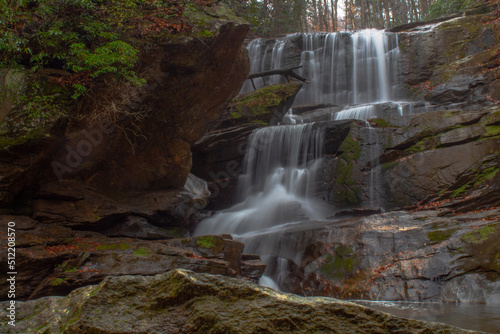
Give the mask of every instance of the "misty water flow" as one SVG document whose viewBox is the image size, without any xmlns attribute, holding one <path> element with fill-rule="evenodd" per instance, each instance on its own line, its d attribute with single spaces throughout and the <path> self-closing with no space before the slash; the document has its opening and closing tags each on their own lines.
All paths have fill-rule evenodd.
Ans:
<svg viewBox="0 0 500 334">
<path fill-rule="evenodd" d="M 306 231 L 318 224 L 334 211 L 343 208 L 331 208 L 318 195 L 318 171 L 324 146 L 322 129 L 315 121 L 351 119 L 366 120 L 373 118 L 392 118 L 427 111 L 429 107 L 427 103 L 406 101 L 401 96 L 398 83 L 398 43 L 396 34 L 373 30 L 366 30 L 353 33 L 343 32 L 336 33 L 294 34 L 281 39 L 256 39 L 248 45 L 252 73 L 281 68 L 302 67 L 295 70 L 308 80 L 296 97 L 294 107 L 305 105 L 322 105 L 315 110 L 294 115 L 292 108 L 280 126 L 267 127 L 256 130 L 250 137 L 244 163 L 244 170 L 238 181 L 237 204 L 201 222 L 194 235 L 230 233 L 237 240 L 245 242 L 245 253 L 259 254 L 268 267 L 259 283 L 276 289 L 285 287 L 290 272 L 300 266 L 305 250 L 302 246 L 303 241 L 286 231 Z M 369 122 L 365 122 L 365 142 L 361 143 L 367 148 L 368 167 L 367 176 L 367 192 L 370 207 L 383 207 L 379 190 L 381 183 L 380 165 L 378 159 L 380 152 L 376 129 L 369 126 Z M 282 77 L 275 75 L 262 80 L 254 80 L 255 88 L 286 82 Z M 252 83 L 247 80 L 240 93 L 253 91 Z"/>
<path fill-rule="evenodd" d="M 266 127 L 255 131 L 250 137 L 244 163 L 244 170 L 238 181 L 238 195 L 237 204 L 201 222 L 195 232 L 196 235 L 229 233 L 246 244 L 246 252 L 259 254 L 269 265 L 262 283 L 267 285 L 280 286 L 285 278 L 290 261 L 297 262 L 302 252 L 291 249 L 285 259 L 274 256 L 276 247 L 281 247 L 278 241 L 280 233 L 285 224 L 293 224 L 305 221 L 325 219 L 332 211 L 317 195 L 317 170 L 320 165 L 324 143 L 321 128 L 305 119 L 299 119 L 299 124 Z M 397 96 L 398 82 L 398 61 L 397 35 L 375 30 L 367 30 L 354 33 L 296 34 L 277 40 L 257 39 L 248 45 L 252 73 L 300 64 L 300 74 L 309 80 L 311 84 L 305 84 L 296 97 L 295 105 L 320 103 L 343 106 L 340 111 L 325 110 L 329 119 L 367 119 L 373 117 L 380 108 L 376 105 L 387 104 Z M 258 241 L 263 234 L 276 236 L 276 241 L 265 245 Z M 267 77 L 267 84 L 279 83 L 284 79 L 279 76 Z M 303 47 L 299 53 L 289 46 L 291 39 Z M 396 114 L 400 116 L 402 109 L 400 102 L 391 104 Z M 377 185 L 376 176 L 372 171 L 368 184 Z M 376 191 L 371 190 L 371 203 L 377 206 Z M 370 145 L 376 145 L 376 136 L 370 135 Z M 249 82 L 242 88 L 242 92 L 252 89 Z M 293 65 L 293 59 L 301 63 Z"/>
</svg>

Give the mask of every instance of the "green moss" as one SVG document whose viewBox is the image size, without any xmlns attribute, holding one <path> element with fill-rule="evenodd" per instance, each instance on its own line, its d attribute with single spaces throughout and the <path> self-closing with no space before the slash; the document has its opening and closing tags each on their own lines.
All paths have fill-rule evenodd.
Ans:
<svg viewBox="0 0 500 334">
<path fill-rule="evenodd" d="M 297 93 L 301 86 L 300 84 L 292 83 L 290 84 L 282 84 L 274 85 L 262 88 L 239 97 L 234 100 L 236 111 L 230 115 L 234 118 L 238 118 L 244 115 L 258 115 L 270 112 L 269 107 L 276 107 L 292 96 Z"/>
<path fill-rule="evenodd" d="M 490 125 L 485 127 L 486 131 L 485 136 L 492 136 L 499 135 L 500 133 L 500 125 Z"/>
<path fill-rule="evenodd" d="M 430 136 L 432 137 L 428 137 L 424 138 L 405 150 L 405 152 L 412 154 L 428 150 L 431 150 L 436 148 L 439 141 L 439 136 Z"/>
<path fill-rule="evenodd" d="M 66 280 L 62 278 L 54 278 L 49 284 L 52 286 L 57 286 L 63 284 Z"/>
<path fill-rule="evenodd" d="M 95 248 L 98 250 L 112 250 L 116 249 L 125 250 L 130 248 L 130 246 L 126 243 L 119 243 L 121 244 L 117 244 L 101 245 Z"/>
<path fill-rule="evenodd" d="M 216 241 L 215 237 L 211 236 L 206 236 L 198 238 L 197 237 L 196 242 L 197 246 L 208 249 L 213 248 L 216 246 Z"/>
<path fill-rule="evenodd" d="M 233 119 L 241 118 L 243 115 L 239 112 L 233 112 L 232 111 L 231 116 Z"/>
<path fill-rule="evenodd" d="M 451 197 L 455 197 L 460 196 L 464 194 L 469 187 L 470 189 L 470 185 L 468 182 L 457 189 L 453 191 Z"/>
<path fill-rule="evenodd" d="M 320 266 L 320 271 L 324 274 L 329 278 L 334 279 L 339 279 L 344 278 L 347 276 L 352 276 L 354 273 L 354 269 L 359 262 L 359 260 L 354 253 L 351 246 L 339 245 L 335 250 L 335 254 L 327 254 L 325 258 L 325 262 Z"/>
<path fill-rule="evenodd" d="M 76 272 L 78 268 L 77 266 L 71 266 L 67 268 L 63 271 L 66 273 L 69 273 Z"/>
<path fill-rule="evenodd" d="M 89 294 L 90 297 L 96 295 L 96 294 L 99 290 L 99 286 L 96 286 Z"/>
<path fill-rule="evenodd" d="M 337 166 L 337 183 L 340 185 L 352 185 L 355 183 L 352 179 L 353 164 L 352 160 L 345 161 L 343 160 L 339 160 Z"/>
<path fill-rule="evenodd" d="M 351 160 L 356 160 L 360 157 L 361 149 L 361 148 L 358 142 L 350 135 L 348 135 L 338 150 L 342 152 L 341 157 L 347 158 L 348 157 L 350 161 Z"/>
<path fill-rule="evenodd" d="M 495 232 L 497 228 L 498 224 L 493 224 L 495 225 L 489 225 L 479 229 L 475 231 L 464 234 L 461 238 L 461 240 L 465 242 L 474 244 L 483 242 L 489 238 L 489 236 Z"/>
<path fill-rule="evenodd" d="M 372 122 L 376 124 L 377 126 L 382 127 L 388 127 L 390 124 L 390 122 L 382 118 L 374 118 L 376 119 L 371 119 L 370 122 Z"/>
<path fill-rule="evenodd" d="M 439 230 L 428 232 L 427 235 L 428 239 L 434 243 L 436 243 L 444 241 L 449 239 L 453 233 L 457 231 L 457 229 L 451 229 L 447 230 Z"/>
<path fill-rule="evenodd" d="M 359 195 L 362 191 L 356 185 L 356 183 L 353 177 L 355 162 L 360 156 L 361 152 L 361 147 L 357 141 L 349 134 L 342 143 L 339 149 L 340 155 L 335 167 L 334 176 L 335 181 L 338 185 L 335 190 L 334 194 L 338 201 L 342 202 L 349 205 L 354 205 L 359 203 Z"/>
<path fill-rule="evenodd" d="M 4 136 L 0 137 L 0 149 L 4 149 L 9 147 L 12 146 L 18 146 L 26 143 L 30 141 L 37 141 L 45 137 L 46 133 L 43 129 L 34 129 L 21 136 L 13 138 L 11 138 Z"/>
<path fill-rule="evenodd" d="M 145 247 L 139 247 L 133 251 L 133 254 L 137 256 L 146 256 L 150 255 L 151 252 L 150 249 L 149 249 Z"/>
<path fill-rule="evenodd" d="M 489 180 L 493 179 L 499 170 L 499 168 L 495 167 L 491 167 L 481 171 L 477 176 L 477 180 L 475 183 L 475 185 L 479 184 L 485 181 L 485 180 Z"/>
</svg>

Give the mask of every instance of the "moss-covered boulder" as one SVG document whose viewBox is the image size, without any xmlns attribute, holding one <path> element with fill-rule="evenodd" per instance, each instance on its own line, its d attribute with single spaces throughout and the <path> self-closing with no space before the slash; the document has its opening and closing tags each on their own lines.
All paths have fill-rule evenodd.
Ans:
<svg viewBox="0 0 500 334">
<path fill-rule="evenodd" d="M 242 121 L 246 123 L 251 122 L 256 122 L 269 125 L 274 125 L 278 124 L 291 107 L 297 94 L 302 87 L 302 84 L 297 82 L 291 82 L 284 84 L 278 84 L 261 88 L 251 92 L 238 96 L 231 101 L 230 110 L 230 118 L 235 123 L 241 124 Z"/>
<path fill-rule="evenodd" d="M 52 297 L 17 303 L 18 311 L 15 328 L 7 324 L 7 303 L 0 304 L 2 316 L 1 328 L 6 334 L 21 331 L 33 333 L 70 333 L 74 334 L 96 332 L 105 334 L 118 333 L 254 333 L 258 332 L 281 333 L 341 332 L 346 333 L 387 333 L 396 332 L 419 333 L 425 332 L 442 333 L 471 333 L 461 329 L 437 323 L 428 323 L 396 317 L 352 303 L 327 298 L 305 297 L 279 292 L 240 280 L 191 272 L 184 270 L 176 270 L 150 277 L 136 276 L 109 277 L 100 284 L 79 289 L 64 297 Z"/>
</svg>

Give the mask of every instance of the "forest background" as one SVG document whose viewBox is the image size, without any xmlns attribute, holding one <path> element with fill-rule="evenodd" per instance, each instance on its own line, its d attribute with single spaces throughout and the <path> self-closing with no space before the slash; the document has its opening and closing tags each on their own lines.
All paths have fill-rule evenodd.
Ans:
<svg viewBox="0 0 500 334">
<path fill-rule="evenodd" d="M 244 17 L 252 24 L 254 34 L 261 36 L 274 36 L 294 32 L 326 31 L 330 32 L 348 30 L 356 30 L 369 28 L 384 29 L 419 21 L 429 20 L 461 11 L 481 1 L 474 0 L 264 0 L 260 1 L 256 0 L 245 1 L 241 0 L 222 0 L 240 16 Z"/>
</svg>

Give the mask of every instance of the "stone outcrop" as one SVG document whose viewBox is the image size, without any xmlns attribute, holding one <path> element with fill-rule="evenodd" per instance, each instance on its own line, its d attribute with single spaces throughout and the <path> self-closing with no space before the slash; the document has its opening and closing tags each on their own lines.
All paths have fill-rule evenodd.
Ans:
<svg viewBox="0 0 500 334">
<path fill-rule="evenodd" d="M 404 83 L 408 85 L 409 91 L 416 98 L 423 98 L 427 101 L 438 103 L 461 104 L 466 107 L 472 105 L 498 103 L 500 96 L 500 85 L 498 79 L 500 75 L 498 45 L 500 38 L 497 19 L 498 9 L 496 4 L 488 4 L 465 13 L 461 16 L 450 17 L 443 22 L 423 24 L 412 27 L 397 29 L 399 33 L 398 38 L 402 58 L 401 65 L 401 77 Z"/>
<path fill-rule="evenodd" d="M 243 255 L 243 243 L 233 240 L 230 235 L 210 236 L 172 239 L 172 230 L 156 228 L 161 238 L 166 236 L 170 239 L 148 240 L 126 237 L 108 237 L 96 232 L 74 230 L 55 224 L 42 224 L 27 217 L 17 216 L 0 216 L 1 222 L 6 225 L 8 221 L 16 221 L 16 267 L 18 271 L 16 278 L 16 299 L 21 300 L 37 298 L 49 295 L 65 295 L 76 288 L 101 282 L 106 276 L 139 275 L 154 275 L 178 268 L 184 268 L 199 272 L 231 276 L 241 276 L 257 280 L 262 274 L 266 265 L 261 262 L 258 256 Z M 7 296 L 8 282 L 0 282 L 0 293 Z M 4 251 L 0 257 L 2 261 L 7 262 L 7 255 Z M 139 233 L 144 233 L 144 228 Z"/>
<path fill-rule="evenodd" d="M 221 276 L 198 274 L 184 270 L 176 270 L 150 277 L 136 276 L 108 277 L 101 284 L 78 289 L 66 297 L 50 297 L 17 304 L 19 311 L 16 326 L 12 331 L 6 323 L 5 303 L 1 304 L 2 319 L 1 332 L 10 333 L 16 331 L 62 333 L 141 333 L 223 333 L 244 332 L 303 333 L 307 332 L 380 333 L 396 332 L 417 333 L 429 332 L 436 333 L 472 333 L 452 326 L 435 323 L 427 323 L 397 317 L 349 302 L 326 298 L 306 298 L 279 292 L 250 283 Z"/>
<path fill-rule="evenodd" d="M 83 101 L 79 112 L 90 113 L 77 118 L 71 112 L 68 118 L 55 118 L 43 121 L 45 125 L 24 123 L 20 121 L 21 111 L 14 109 L 6 117 L 1 127 L 3 138 L 0 148 L 2 178 L 0 182 L 0 204 L 7 214 L 13 206 L 23 209 L 25 214 L 29 214 L 29 203 L 38 190 L 41 181 L 79 180 L 100 193 L 112 198 L 143 191 L 182 188 L 186 182 L 192 163 L 190 147 L 206 132 L 211 122 L 221 116 L 221 106 L 235 95 L 248 74 L 249 67 L 246 49 L 242 45 L 249 27 L 245 22 L 232 21 L 216 6 L 210 9 L 214 13 L 204 13 L 207 36 L 196 38 L 168 38 L 151 35 L 142 39 L 137 67 L 140 74 L 148 83 L 140 87 L 112 87 L 104 82 L 94 87 L 94 96 Z"/>
<path fill-rule="evenodd" d="M 498 167 L 483 168 L 488 161 L 497 157 L 500 149 L 498 107 L 493 107 L 472 111 L 446 110 L 434 111 L 390 119 L 370 119 L 371 128 L 353 122 L 348 134 L 338 150 L 326 157 L 329 201 L 339 207 L 371 206 L 376 199 L 376 206 L 392 209 L 415 205 L 429 196 L 444 192 L 450 189 L 457 196 L 462 196 L 473 191 L 497 184 L 493 177 L 496 173 Z M 469 186 L 461 191 L 456 191 L 462 184 L 455 186 L 463 173 L 469 173 Z"/>
<path fill-rule="evenodd" d="M 320 295 L 348 299 L 361 299 L 397 301 L 461 302 L 497 304 L 500 300 L 500 261 L 497 255 L 498 238 L 500 234 L 499 208 L 494 208 L 464 213 L 452 213 L 449 207 L 438 207 L 439 203 L 433 203 L 412 212 L 401 211 L 372 215 L 365 218 L 347 218 L 321 222 L 306 222 L 280 231 L 279 236 L 270 234 L 263 236 L 259 242 L 268 245 L 274 245 L 266 256 L 289 259 L 288 271 L 280 275 L 283 279 L 279 283 L 284 290 L 306 295 Z"/>
<path fill-rule="evenodd" d="M 249 62 L 243 43 L 249 28 L 247 23 L 237 18 L 222 6 L 212 6 L 185 20 L 192 24 L 203 24 L 204 35 L 192 36 L 148 33 L 137 40 L 129 41 L 140 51 L 135 70 L 147 83 L 139 87 L 123 84 L 117 86 L 110 77 L 95 82 L 92 91 L 64 116 L 58 114 L 42 119 L 30 119 L 20 100 L 3 100 L 0 107 L 0 211 L 2 227 L 10 220 L 16 224 L 16 263 L 19 274 L 16 279 L 16 299 L 36 298 L 48 295 L 64 295 L 81 286 L 98 283 L 108 276 L 135 275 L 152 275 L 181 267 L 201 272 L 242 277 L 257 280 L 266 266 L 254 255 L 243 255 L 243 244 L 235 241 L 228 235 L 193 239 L 185 238 L 204 215 L 202 211 L 210 195 L 207 183 L 191 174 L 192 160 L 191 146 L 224 114 L 223 107 L 238 91 L 248 74 Z M 2 85 L 16 85 L 20 91 L 30 74 L 12 71 L 2 71 Z M 64 70 L 44 69 L 36 75 L 50 83 Z M 61 92 L 48 84 L 45 93 L 59 99 Z M 0 286 L 2 292 L 8 291 L 4 281 Z M 3 252 L 0 257 L 5 263 L 7 254 Z"/>
</svg>

